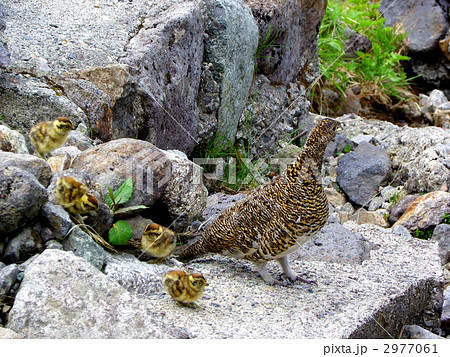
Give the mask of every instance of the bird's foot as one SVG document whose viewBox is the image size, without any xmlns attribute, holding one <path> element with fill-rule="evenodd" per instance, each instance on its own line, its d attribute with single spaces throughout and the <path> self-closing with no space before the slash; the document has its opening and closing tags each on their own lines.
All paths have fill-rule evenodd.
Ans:
<svg viewBox="0 0 450 357">
<path fill-rule="evenodd" d="M 318 285 L 315 280 L 310 280 L 303 278 L 302 277 L 298 275 L 294 275 L 293 277 L 286 277 L 287 280 L 292 284 L 296 281 L 298 281 L 309 284 L 313 284 L 317 286 Z"/>
</svg>

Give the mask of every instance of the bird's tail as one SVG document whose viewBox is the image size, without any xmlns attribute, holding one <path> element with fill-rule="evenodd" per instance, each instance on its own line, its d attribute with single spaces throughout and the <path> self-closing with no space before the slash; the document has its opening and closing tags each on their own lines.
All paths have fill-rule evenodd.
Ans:
<svg viewBox="0 0 450 357">
<path fill-rule="evenodd" d="M 206 252 L 203 247 L 200 239 L 189 246 L 179 255 L 177 259 L 181 261 L 188 261 L 193 259 L 196 257 L 206 254 Z"/>
</svg>

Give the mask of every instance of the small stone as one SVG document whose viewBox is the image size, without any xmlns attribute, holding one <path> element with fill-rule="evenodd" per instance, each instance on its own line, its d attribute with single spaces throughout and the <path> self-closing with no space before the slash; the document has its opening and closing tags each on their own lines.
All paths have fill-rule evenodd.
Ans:
<svg viewBox="0 0 450 357">
<path fill-rule="evenodd" d="M 4 300 L 3 294 L 4 295 L 8 295 L 9 292 L 15 283 L 19 270 L 17 264 L 10 264 L 0 270 L 0 302 Z"/>
<path fill-rule="evenodd" d="M 450 262 L 450 224 L 438 224 L 435 228 L 431 239 L 438 242 L 439 250 L 439 254 L 441 261 L 443 265 Z"/>
<path fill-rule="evenodd" d="M 385 201 L 386 200 L 382 197 L 379 196 L 375 197 L 370 201 L 368 208 L 368 211 L 375 211 L 381 207 Z"/>
<path fill-rule="evenodd" d="M 403 225 L 411 232 L 418 230 L 423 230 L 439 224 L 443 221 L 443 214 L 450 212 L 450 192 L 437 191 L 435 192 L 431 192 L 419 197 L 415 200 L 398 220 L 394 225 Z"/>
<path fill-rule="evenodd" d="M 397 226 L 392 227 L 392 231 L 394 234 L 402 236 L 406 238 L 411 238 L 412 236 L 411 234 L 404 226 L 400 225 L 395 225 Z"/>
<path fill-rule="evenodd" d="M 45 248 L 48 249 L 58 249 L 62 250 L 64 249 L 62 243 L 57 240 L 52 239 L 52 240 L 47 241 L 45 244 Z"/>
<path fill-rule="evenodd" d="M 414 201 L 416 199 L 421 196 L 419 195 L 421 194 L 413 194 L 415 195 L 410 195 L 403 197 L 400 201 L 393 205 L 390 211 L 389 223 L 394 224 L 403 214 Z"/>
<path fill-rule="evenodd" d="M 417 325 L 409 325 L 405 327 L 404 332 L 402 338 L 417 339 L 441 339 L 443 338 L 439 336 Z"/>
<path fill-rule="evenodd" d="M 69 214 L 62 206 L 47 202 L 42 208 L 41 213 L 43 217 L 45 222 L 50 228 L 53 235 L 56 239 L 64 239 L 69 230 L 73 225 L 72 221 Z"/>
<path fill-rule="evenodd" d="M 3 255 L 3 260 L 7 263 L 18 263 L 26 261 L 30 257 L 43 251 L 43 242 L 38 232 L 29 228 L 26 228 L 20 233 L 8 242 L 5 248 Z"/>
<path fill-rule="evenodd" d="M 389 224 L 386 219 L 384 215 L 380 214 L 379 212 L 373 211 L 369 212 L 363 208 L 359 208 L 350 218 L 350 220 L 354 221 L 358 224 L 372 224 L 385 228 L 389 227 Z"/>
<path fill-rule="evenodd" d="M 326 195 L 327 195 L 328 202 L 335 208 L 342 207 L 346 202 L 345 196 L 334 189 L 330 188 L 325 188 L 324 190 Z"/>
<path fill-rule="evenodd" d="M 63 246 L 65 251 L 72 251 L 76 255 L 86 260 L 99 269 L 102 269 L 107 253 L 103 250 L 101 246 L 96 243 L 88 234 L 83 231 L 77 226 L 63 242 Z"/>
<path fill-rule="evenodd" d="M 443 331 L 447 334 L 450 334 L 450 285 L 448 286 L 447 286 L 443 293 L 443 302 L 441 320 L 441 327 Z"/>
</svg>

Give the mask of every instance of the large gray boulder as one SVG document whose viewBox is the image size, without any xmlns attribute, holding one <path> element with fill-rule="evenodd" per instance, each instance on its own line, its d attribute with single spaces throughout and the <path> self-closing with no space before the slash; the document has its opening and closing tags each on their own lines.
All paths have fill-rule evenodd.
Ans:
<svg viewBox="0 0 450 357">
<path fill-rule="evenodd" d="M 206 19 L 205 36 L 204 61 L 208 64 L 212 77 L 218 86 L 218 97 L 219 101 L 216 114 L 218 135 L 234 142 L 239 120 L 252 82 L 254 70 L 254 57 L 258 43 L 258 27 L 248 7 L 238 0 L 203 0 L 203 12 Z M 207 87 L 202 89 L 207 90 Z"/>
<path fill-rule="evenodd" d="M 152 143 L 163 149 L 177 149 L 190 155 L 196 143 L 196 132 L 198 112 L 196 97 L 198 92 L 203 54 L 203 22 L 201 12 L 197 2 L 187 2 L 172 7 L 155 17 L 146 19 L 138 33 L 130 41 L 127 47 L 127 54 L 121 61 L 131 66 L 138 74 L 138 82 L 146 119 L 139 135 L 144 137 L 149 136 Z M 121 123 L 122 118 L 115 116 L 115 130 L 121 131 L 125 130 L 124 135 L 130 123 L 126 122 Z"/>
<path fill-rule="evenodd" d="M 259 45 L 262 51 L 257 54 L 257 68 L 258 72 L 266 75 L 273 84 L 282 84 L 286 85 L 298 79 L 305 85 L 311 84 L 319 74 L 318 63 L 318 53 L 317 42 L 318 30 L 326 9 L 327 0 L 308 0 L 304 1 L 286 0 L 269 1 L 263 0 L 243 0 L 251 9 L 259 27 Z"/>
<path fill-rule="evenodd" d="M 0 216 L 0 232 L 4 233 L 0 236 L 0 240 L 4 240 L 4 235 L 33 222 L 37 216 L 41 207 L 47 200 L 47 190 L 38 181 L 33 175 L 21 169 L 13 167 L 0 167 L 0 212 L 3 212 Z"/>
<path fill-rule="evenodd" d="M 439 41 L 445 33 L 448 27 L 445 13 L 437 0 L 424 0 L 420 1 L 410 0 L 397 1 L 393 0 L 382 0 L 379 9 L 386 20 L 385 25 L 390 27 L 401 26 L 402 31 L 408 33 L 407 38 L 406 45 L 409 50 L 416 52 L 428 52 L 437 46 Z"/>
<path fill-rule="evenodd" d="M 118 189 L 127 178 L 132 177 L 134 186 L 133 195 L 130 200 L 124 204 L 125 207 L 139 205 L 151 206 L 159 198 L 166 187 L 171 176 L 171 163 L 164 153 L 151 143 L 139 140 L 124 138 L 108 142 L 91 148 L 84 151 L 76 156 L 71 167 L 76 170 L 85 170 L 99 186 L 99 191 L 103 198 L 108 192 L 108 187 L 114 190 Z"/>
<path fill-rule="evenodd" d="M 166 323 L 156 314 L 152 302 L 147 302 L 127 292 L 122 286 L 111 280 L 90 264 L 72 253 L 59 250 L 48 249 L 31 263 L 25 271 L 25 275 L 15 299 L 14 305 L 9 315 L 7 327 L 26 338 L 182 338 L 188 336 L 181 329 Z"/>
<path fill-rule="evenodd" d="M 378 192 L 378 188 L 388 181 L 391 170 L 391 165 L 388 153 L 380 146 L 375 146 L 366 142 L 362 142 L 354 151 L 344 155 L 338 162 L 337 175 L 337 182 L 341 188 L 349 198 L 353 202 L 360 206 L 368 207 L 369 202 Z"/>
</svg>

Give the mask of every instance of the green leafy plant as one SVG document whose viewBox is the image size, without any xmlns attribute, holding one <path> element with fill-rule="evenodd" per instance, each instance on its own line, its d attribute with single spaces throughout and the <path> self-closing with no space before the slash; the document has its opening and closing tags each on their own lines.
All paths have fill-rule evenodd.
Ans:
<svg viewBox="0 0 450 357">
<path fill-rule="evenodd" d="M 276 47 L 282 47 L 282 45 L 275 44 L 275 42 L 278 37 L 280 33 L 280 31 L 276 31 L 274 35 L 272 35 L 272 28 L 273 27 L 269 26 L 268 31 L 265 37 L 259 44 L 256 51 L 255 56 L 255 73 L 259 72 L 258 71 L 257 64 L 258 59 L 265 58 L 271 58 L 273 57 L 263 55 L 269 48 Z"/>
<path fill-rule="evenodd" d="M 402 32 L 397 28 L 385 27 L 383 18 L 378 11 L 379 3 L 368 0 L 330 0 L 319 31 L 319 54 L 321 78 L 313 89 L 312 94 L 312 108 L 319 112 L 323 108 L 330 108 L 331 104 L 326 102 L 326 97 L 322 94 L 324 88 L 328 88 L 339 94 L 341 103 L 347 95 L 346 90 L 350 88 L 358 88 L 358 97 L 363 107 L 368 108 L 378 105 L 389 107 L 408 98 L 413 98 L 410 87 L 413 78 L 408 78 L 402 66 L 402 61 L 406 61 L 410 58 L 403 55 L 404 48 L 403 41 L 407 34 Z M 352 31 L 367 37 L 371 42 L 372 48 L 366 52 L 356 52 L 356 56 L 351 56 L 346 53 L 349 38 Z"/>
<path fill-rule="evenodd" d="M 443 219 L 443 221 L 441 222 L 445 223 L 450 224 L 450 214 L 446 213 L 444 213 L 442 217 Z"/>
<path fill-rule="evenodd" d="M 428 228 L 424 230 L 422 230 L 416 229 L 414 232 L 415 237 L 426 240 L 432 239 L 431 238 L 433 234 L 434 228 Z"/>
<path fill-rule="evenodd" d="M 133 182 L 131 177 L 126 179 L 118 189 L 114 191 L 108 186 L 108 193 L 105 197 L 105 202 L 113 212 L 115 215 L 125 211 L 130 212 L 136 210 L 146 209 L 148 207 L 141 205 L 128 207 L 119 209 L 118 206 L 127 202 L 131 199 L 133 192 Z M 132 236 L 133 232 L 131 226 L 125 221 L 119 220 L 114 223 L 113 227 L 109 230 L 108 235 L 109 242 L 113 245 L 126 245 Z"/>
</svg>

